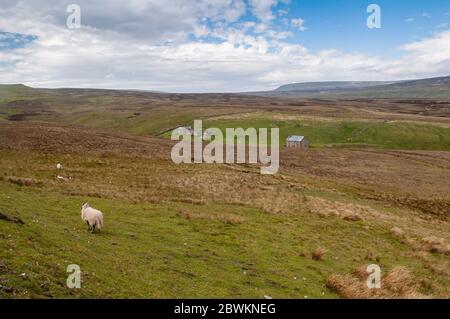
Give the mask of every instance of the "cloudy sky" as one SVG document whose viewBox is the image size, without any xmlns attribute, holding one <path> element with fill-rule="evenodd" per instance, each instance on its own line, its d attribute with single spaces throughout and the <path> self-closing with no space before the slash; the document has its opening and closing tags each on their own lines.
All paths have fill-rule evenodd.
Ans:
<svg viewBox="0 0 450 319">
<path fill-rule="evenodd" d="M 320 0 L 68 0 L 0 0 L 0 83 L 22 83 L 36 87 L 82 87 L 157 90 L 175 92 L 221 92 L 267 90 L 291 82 L 346 80 L 395 80 L 450 75 L 450 1 L 446 0 Z M 366 10 L 370 3 L 377 3 L 381 9 L 381 29 L 369 29 L 365 23 L 369 14 Z M 69 29 L 66 22 L 70 14 L 67 10 L 70 4 L 78 4 L 81 10 L 81 28 Z"/>
</svg>

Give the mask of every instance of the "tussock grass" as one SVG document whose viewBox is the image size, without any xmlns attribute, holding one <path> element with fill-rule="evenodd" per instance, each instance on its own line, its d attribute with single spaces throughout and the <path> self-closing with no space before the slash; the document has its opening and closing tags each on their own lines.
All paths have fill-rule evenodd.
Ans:
<svg viewBox="0 0 450 319">
<path fill-rule="evenodd" d="M 318 261 L 322 260 L 324 255 L 325 255 L 326 251 L 325 249 L 321 248 L 317 248 L 317 249 L 313 251 L 311 255 L 312 259 Z"/>
<path fill-rule="evenodd" d="M 306 202 L 308 207 L 310 211 L 319 215 L 325 217 L 333 216 L 341 218 L 347 221 L 359 221 L 363 220 L 363 216 L 372 216 L 377 214 L 377 211 L 367 206 L 357 205 L 357 204 L 327 200 L 322 198 L 308 196 Z"/>
<path fill-rule="evenodd" d="M 429 236 L 421 239 L 424 244 L 426 249 L 433 253 L 436 253 L 450 255 L 450 243 L 446 242 L 445 239 L 434 236 Z"/>
<path fill-rule="evenodd" d="M 416 279 L 409 270 L 403 267 L 396 267 L 390 270 L 381 280 L 381 288 L 376 288 L 368 289 L 366 282 L 368 275 L 363 266 L 355 271 L 353 275 L 333 275 L 328 278 L 326 283 L 327 287 L 336 291 L 342 298 L 351 299 L 383 299 L 387 298 L 408 299 L 419 299 L 428 298 L 430 297 L 419 292 L 419 285 Z"/>
<path fill-rule="evenodd" d="M 397 227 L 393 227 L 391 230 L 391 232 L 395 237 L 399 238 L 403 238 L 404 234 L 404 232 L 401 228 Z"/>
</svg>

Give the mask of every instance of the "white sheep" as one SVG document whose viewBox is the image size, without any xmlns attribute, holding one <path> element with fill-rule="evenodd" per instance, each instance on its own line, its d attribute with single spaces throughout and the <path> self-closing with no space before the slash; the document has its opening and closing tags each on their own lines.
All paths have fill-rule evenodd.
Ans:
<svg viewBox="0 0 450 319">
<path fill-rule="evenodd" d="M 100 231 L 103 226 L 103 216 L 102 212 L 98 210 L 91 207 L 90 207 L 89 203 L 85 203 L 82 205 L 81 216 L 82 220 L 87 223 L 90 232 L 92 233 L 96 230 Z"/>
<path fill-rule="evenodd" d="M 56 166 L 58 170 L 62 169 L 63 167 L 63 165 L 59 163 L 56 165 Z"/>
</svg>

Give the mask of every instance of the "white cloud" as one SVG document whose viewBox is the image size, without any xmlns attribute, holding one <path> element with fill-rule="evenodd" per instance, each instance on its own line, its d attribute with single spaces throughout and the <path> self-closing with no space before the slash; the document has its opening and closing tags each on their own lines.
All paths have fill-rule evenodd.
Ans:
<svg viewBox="0 0 450 319">
<path fill-rule="evenodd" d="M 130 0 L 126 1 L 118 0 L 108 0 L 107 4 L 102 0 L 79 0 L 75 2 L 81 6 L 82 24 L 102 32 L 113 32 L 121 34 L 127 37 L 139 38 L 154 41 L 163 41 L 169 38 L 176 40 L 183 40 L 188 33 L 196 32 L 200 29 L 204 21 L 231 23 L 238 20 L 246 11 L 246 4 L 244 0 L 170 0 L 170 4 L 165 0 Z M 65 26 L 67 16 L 66 9 L 69 4 L 73 3 L 73 0 L 63 0 L 59 1 L 49 0 L 32 1 L 21 0 L 8 2 L 5 6 L 2 2 L 2 10 L 0 16 L 12 16 L 26 20 L 43 22 L 44 20 L 56 26 Z"/>
<path fill-rule="evenodd" d="M 400 48 L 408 54 L 402 59 L 394 61 L 390 64 L 390 69 L 385 71 L 389 74 L 399 74 L 409 78 L 429 76 L 436 76 L 449 73 L 450 67 L 450 31 L 444 31 L 430 38 L 427 38 L 411 43 L 406 44 Z"/>
<path fill-rule="evenodd" d="M 110 13 L 112 7 L 104 8 L 108 14 L 102 14 L 99 5 L 104 2 L 93 0 L 82 5 L 82 20 L 96 22 L 77 30 L 70 30 L 65 27 L 65 10 L 60 18 L 55 7 L 41 5 L 52 1 L 40 1 L 41 6 L 26 4 L 22 1 L 6 3 L 0 14 L 0 30 L 16 33 L 37 35 L 37 39 L 26 46 L 15 50 L 0 50 L 0 75 L 3 83 L 23 83 L 40 87 L 80 87 L 127 88 L 186 92 L 240 91 L 269 89 L 289 82 L 329 80 L 389 80 L 443 75 L 450 70 L 450 31 L 441 32 L 431 37 L 403 45 L 400 49 L 404 52 L 404 58 L 388 59 L 363 54 L 349 53 L 331 49 L 313 53 L 300 44 L 289 44 L 285 39 L 291 36 L 288 30 L 278 30 L 270 27 L 269 23 L 236 20 L 245 13 L 246 7 L 241 1 L 226 0 L 180 1 L 177 8 L 166 8 L 165 1 L 131 1 L 129 6 L 120 1 L 111 1 L 111 6 L 121 10 L 123 14 Z M 188 39 L 190 34 L 206 34 L 216 40 Z M 261 24 L 265 28 L 263 33 L 253 33 Z M 155 15 L 157 11 L 157 21 L 147 21 L 147 17 Z M 143 34 L 144 26 L 155 29 Z M 268 17 L 264 9 L 258 13 L 263 17 Z M 268 6 L 259 4 L 261 9 Z"/>
<path fill-rule="evenodd" d="M 297 19 L 292 19 L 291 22 L 292 26 L 293 26 L 301 31 L 305 31 L 306 29 L 306 27 L 304 25 L 305 21 L 301 18 L 295 18 Z"/>
<path fill-rule="evenodd" d="M 250 0 L 250 5 L 253 13 L 258 19 L 264 23 L 267 23 L 272 21 L 275 17 L 273 13 L 272 8 L 280 1 L 276 0 Z"/>
<path fill-rule="evenodd" d="M 405 19 L 405 22 L 410 23 L 414 21 L 414 18 L 409 18 Z"/>
</svg>

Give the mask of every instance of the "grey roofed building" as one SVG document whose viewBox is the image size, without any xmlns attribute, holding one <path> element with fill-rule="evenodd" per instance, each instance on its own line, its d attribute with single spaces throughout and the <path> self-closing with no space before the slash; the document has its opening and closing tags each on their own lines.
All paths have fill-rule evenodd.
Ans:
<svg viewBox="0 0 450 319">
<path fill-rule="evenodd" d="M 303 136 L 295 135 L 291 135 L 287 137 L 286 141 L 286 145 L 287 147 L 300 148 L 308 148 L 309 146 L 309 141 Z"/>
<path fill-rule="evenodd" d="M 301 142 L 305 137 L 303 136 L 295 135 L 291 135 L 287 137 L 287 142 Z"/>
</svg>

